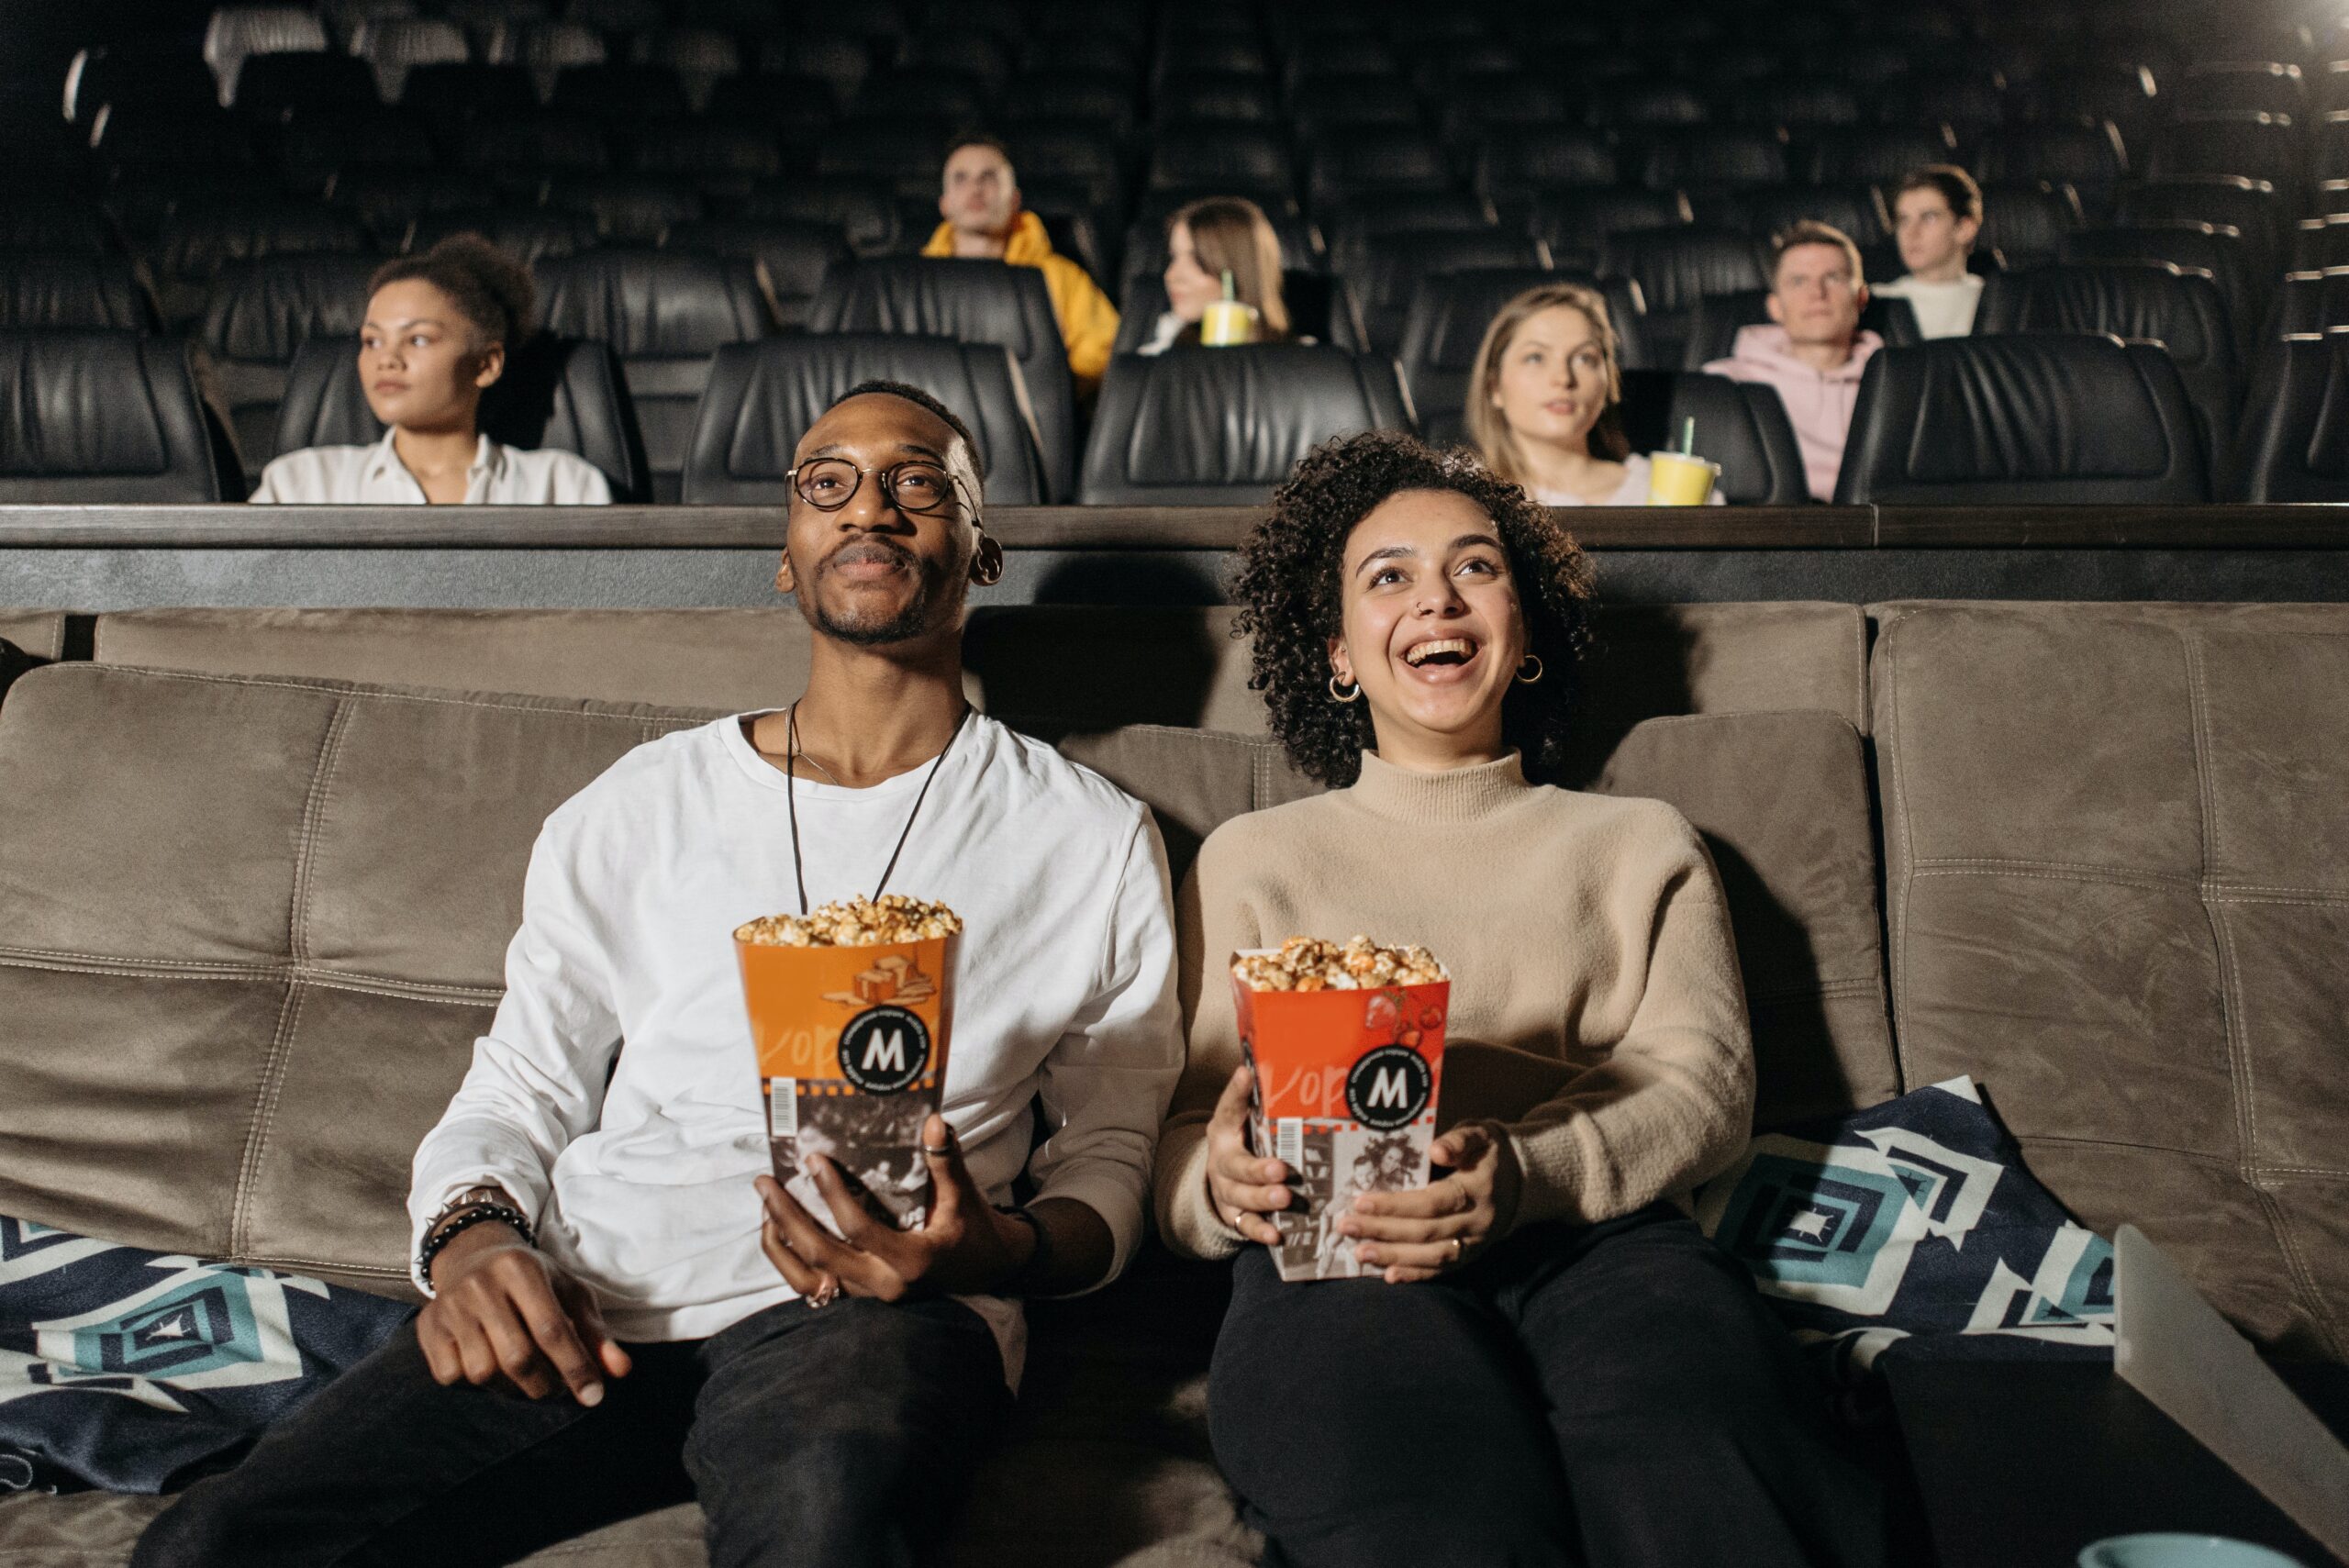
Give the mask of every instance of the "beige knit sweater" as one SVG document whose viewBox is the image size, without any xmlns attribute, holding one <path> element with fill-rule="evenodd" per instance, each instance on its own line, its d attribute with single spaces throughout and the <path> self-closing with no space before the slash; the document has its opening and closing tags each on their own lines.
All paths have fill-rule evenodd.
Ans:
<svg viewBox="0 0 2349 1568">
<path fill-rule="evenodd" d="M 1189 1058 L 1156 1159 L 1156 1209 L 1163 1232 L 1185 1254 L 1230 1256 L 1243 1240 L 1215 1213 L 1206 1188 L 1206 1130 L 1215 1102 L 1241 1058 L 1228 967 L 1231 953 L 1299 935 L 1426 944 L 1453 979 L 1439 1112 L 1441 1126 L 1486 1118 L 1507 1125 L 1526 1178 L 1516 1222 L 1612 1218 L 1689 1187 L 1727 1165 L 1750 1136 L 1754 1068 L 1742 983 L 1720 878 L 1698 833 L 1667 804 L 1530 785 L 1516 756 L 1440 774 L 1406 771 L 1368 753 L 1353 787 L 1229 820 L 1208 839 L 1177 901 L 1181 997 L 1189 1033 Z"/>
</svg>

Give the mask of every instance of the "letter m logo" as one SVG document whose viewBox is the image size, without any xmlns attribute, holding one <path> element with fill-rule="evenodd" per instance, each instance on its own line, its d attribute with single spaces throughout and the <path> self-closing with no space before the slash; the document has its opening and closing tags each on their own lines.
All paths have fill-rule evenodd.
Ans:
<svg viewBox="0 0 2349 1568">
<path fill-rule="evenodd" d="M 892 1029 L 885 1037 L 876 1031 L 868 1039 L 861 1066 L 863 1070 L 878 1077 L 903 1073 L 907 1063 L 903 1029 Z"/>
<path fill-rule="evenodd" d="M 1400 1109 L 1408 1104 L 1408 1091 L 1401 1067 L 1378 1070 L 1364 1100 L 1370 1107 Z"/>
</svg>

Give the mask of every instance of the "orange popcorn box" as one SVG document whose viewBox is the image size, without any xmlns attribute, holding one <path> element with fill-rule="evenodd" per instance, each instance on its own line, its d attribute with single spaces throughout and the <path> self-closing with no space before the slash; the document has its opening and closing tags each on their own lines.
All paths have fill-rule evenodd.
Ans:
<svg viewBox="0 0 2349 1568">
<path fill-rule="evenodd" d="M 922 1123 L 940 1108 L 952 1024 L 952 967 L 959 934 L 912 941 L 867 945 L 790 946 L 736 940 L 776 1178 L 812 1216 L 837 1231 L 830 1207 L 800 1168 L 806 1156 L 821 1152 L 862 1183 L 876 1218 L 906 1230 L 925 1222 L 931 1185 L 920 1149 Z"/>
<path fill-rule="evenodd" d="M 1379 1272 L 1358 1262 L 1355 1240 L 1338 1232 L 1337 1222 L 1362 1192 L 1407 1190 L 1426 1184 L 1439 1096 L 1450 981 L 1372 989 L 1297 991 L 1258 990 L 1233 975 L 1240 1037 L 1252 1072 L 1252 1131 L 1254 1147 L 1289 1166 L 1293 1207 L 1274 1218 L 1281 1238 L 1274 1258 L 1284 1281 L 1349 1278 Z"/>
</svg>

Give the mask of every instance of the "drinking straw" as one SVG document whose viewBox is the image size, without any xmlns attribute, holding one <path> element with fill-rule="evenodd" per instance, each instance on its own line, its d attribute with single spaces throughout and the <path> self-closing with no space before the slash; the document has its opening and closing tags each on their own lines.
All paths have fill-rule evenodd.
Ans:
<svg viewBox="0 0 2349 1568">
<path fill-rule="evenodd" d="M 1680 456 L 1694 457 L 1694 429 L 1695 422 L 1693 417 L 1687 417 L 1683 419 L 1677 450 Z"/>
<path fill-rule="evenodd" d="M 1221 272 L 1221 296 L 1224 301 L 1230 302 L 1236 300 L 1236 294 L 1233 275 L 1230 270 L 1225 268 Z"/>
</svg>

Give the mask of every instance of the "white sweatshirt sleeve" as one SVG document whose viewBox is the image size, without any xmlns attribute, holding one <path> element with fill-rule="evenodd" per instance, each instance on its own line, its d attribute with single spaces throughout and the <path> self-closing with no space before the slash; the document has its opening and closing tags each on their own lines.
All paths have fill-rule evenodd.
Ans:
<svg viewBox="0 0 2349 1568">
<path fill-rule="evenodd" d="M 1113 1263 L 1100 1284 L 1116 1279 L 1142 1239 L 1152 1151 L 1184 1058 L 1174 981 L 1175 944 L 1171 916 L 1170 879 L 1160 835 L 1146 809 L 1139 811 L 1115 891 L 1094 998 L 1049 1052 L 1041 1074 L 1040 1103 L 1049 1133 L 1029 1162 L 1041 1197 L 1073 1197 L 1096 1210 L 1110 1229 L 1115 1246 Z"/>
<path fill-rule="evenodd" d="M 562 809 L 548 820 L 534 847 L 526 878 L 523 917 L 507 957 L 507 989 L 488 1032 L 476 1040 L 472 1067 L 439 1123 L 420 1144 L 414 1160 L 409 1200 L 412 1261 L 431 1217 L 454 1195 L 477 1184 L 500 1185 L 535 1219 L 545 1205 L 553 1162 L 566 1145 L 597 1125 L 610 1065 L 620 1042 L 607 951 L 589 891 L 583 888 L 578 814 Z M 430 1295 L 419 1270 L 414 1283 Z"/>
</svg>

